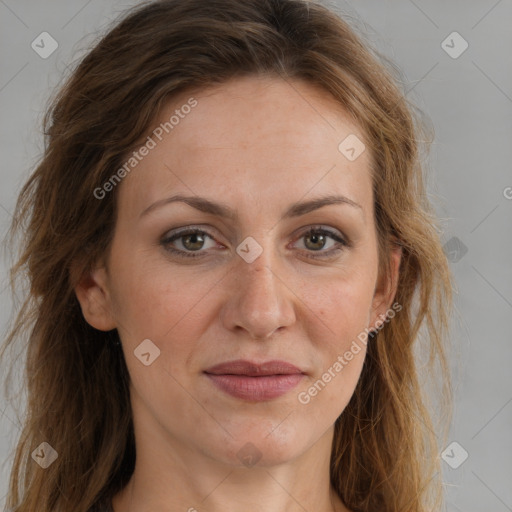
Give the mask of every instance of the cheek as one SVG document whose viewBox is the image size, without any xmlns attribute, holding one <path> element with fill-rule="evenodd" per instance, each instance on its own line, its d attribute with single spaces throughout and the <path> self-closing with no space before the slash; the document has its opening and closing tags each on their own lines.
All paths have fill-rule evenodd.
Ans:
<svg viewBox="0 0 512 512">
<path fill-rule="evenodd" d="M 199 280 L 191 276 L 190 269 L 170 271 L 170 265 L 165 262 L 156 264 L 150 261 L 134 262 L 117 269 L 115 301 L 116 313 L 119 320 L 119 328 L 133 389 L 155 416 L 165 418 L 165 423 L 172 424 L 174 417 L 194 417 L 200 415 L 195 403 L 182 385 L 187 379 L 188 362 L 196 360 L 199 349 L 198 343 L 209 320 L 205 314 L 208 292 L 218 279 L 203 278 Z M 134 354 L 147 338 L 159 349 L 158 356 L 150 365 L 146 366 Z"/>
<path fill-rule="evenodd" d="M 198 312 L 201 308 L 201 299 L 208 291 L 215 281 L 206 275 L 201 276 L 201 279 L 195 279 L 190 269 L 173 267 L 160 256 L 156 262 L 154 256 L 148 257 L 142 253 L 139 257 L 135 257 L 131 260 L 122 262 L 116 267 L 115 280 L 113 284 L 113 305 L 116 317 L 126 337 L 133 342 L 147 338 L 158 340 L 164 339 L 171 332 L 180 328 L 181 324 L 193 322 L 198 319 Z"/>
<path fill-rule="evenodd" d="M 352 396 L 361 372 L 366 352 L 366 332 L 370 318 L 370 311 L 374 286 L 373 276 L 371 272 L 354 272 L 348 277 L 330 280 L 326 286 L 310 287 L 304 295 L 307 307 L 310 311 L 308 321 L 304 324 L 319 360 L 320 371 L 309 382 L 298 400 L 305 405 L 311 403 L 315 409 L 327 411 L 333 421 L 342 411 Z"/>
<path fill-rule="evenodd" d="M 373 295 L 374 283 L 373 274 L 368 272 L 349 272 L 351 274 L 336 278 L 327 279 L 321 285 L 318 280 L 314 283 L 307 283 L 303 295 L 306 306 L 314 313 L 311 317 L 313 321 L 306 325 L 311 327 L 310 339 L 314 340 L 319 337 L 320 332 L 332 339 L 332 346 L 339 349 L 343 348 L 343 342 L 355 336 L 368 325 Z"/>
<path fill-rule="evenodd" d="M 194 339 L 199 340 L 209 324 L 215 323 L 215 315 L 222 307 L 222 300 L 230 300 L 214 288 L 228 286 L 230 277 L 221 272 L 194 271 L 192 267 L 178 267 L 159 258 L 157 262 L 142 253 L 137 257 L 124 260 L 118 257 L 116 267 L 113 298 L 113 304 L 123 342 L 132 350 L 144 339 L 149 338 L 160 346 L 173 344 L 173 354 L 187 356 L 186 351 L 193 351 Z M 368 324 L 374 284 L 371 262 L 361 259 L 357 264 L 320 276 L 320 272 L 295 278 L 291 275 L 287 276 L 291 281 L 289 287 L 297 298 L 293 306 L 296 312 L 296 325 L 290 329 L 302 329 L 316 350 L 331 357 L 345 351 L 352 341 Z M 214 298 L 220 296 L 225 297 L 220 301 Z"/>
</svg>

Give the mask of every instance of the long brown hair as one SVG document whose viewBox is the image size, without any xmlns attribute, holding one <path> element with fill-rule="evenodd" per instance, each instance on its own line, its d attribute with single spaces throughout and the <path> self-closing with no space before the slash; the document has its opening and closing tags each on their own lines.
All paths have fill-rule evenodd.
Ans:
<svg viewBox="0 0 512 512">
<path fill-rule="evenodd" d="M 398 70 L 368 44 L 339 15 L 319 4 L 304 0 L 162 0 L 141 5 L 128 12 L 86 55 L 57 94 L 45 118 L 46 143 L 43 158 L 20 192 L 10 233 L 19 235 L 21 249 L 10 278 L 15 289 L 18 277 L 26 277 L 29 288 L 0 354 L 17 340 L 25 339 L 27 408 L 12 468 L 7 506 L 16 512 L 84 512 L 111 499 L 128 481 L 135 464 L 135 446 L 128 387 L 129 377 L 116 331 L 104 332 L 93 329 L 84 319 L 73 289 L 79 278 L 107 251 L 116 222 L 116 189 L 100 200 L 94 194 L 123 163 L 126 154 L 147 132 L 162 107 L 174 95 L 188 89 L 207 87 L 238 76 L 264 74 L 288 80 L 303 79 L 333 96 L 364 130 L 371 153 L 375 216 L 379 245 L 379 273 L 388 272 L 392 239 L 403 247 L 396 301 L 402 308 L 371 340 L 361 376 L 351 401 L 336 422 L 331 458 L 331 482 L 346 506 L 353 511 L 423 512 L 438 509 L 441 502 L 438 441 L 419 377 L 416 349 L 426 349 L 430 369 L 439 370 L 449 391 L 445 350 L 452 296 L 452 276 L 439 238 L 440 227 L 427 197 L 421 148 L 429 135 L 424 123 L 398 86 Z M 43 472 L 31 458 L 32 451 L 45 440 L 59 453 L 58 459 Z"/>
</svg>

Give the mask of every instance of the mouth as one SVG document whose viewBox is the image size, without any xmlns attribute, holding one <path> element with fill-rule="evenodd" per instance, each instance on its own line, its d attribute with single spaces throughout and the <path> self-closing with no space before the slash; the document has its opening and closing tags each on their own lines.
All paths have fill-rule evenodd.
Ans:
<svg viewBox="0 0 512 512">
<path fill-rule="evenodd" d="M 278 360 L 265 362 L 260 364 L 244 360 L 237 360 L 216 365 L 203 372 L 211 380 L 218 389 L 231 396 L 243 400 L 256 402 L 267 401 L 282 396 L 298 385 L 305 375 L 298 367 L 287 362 Z"/>
</svg>

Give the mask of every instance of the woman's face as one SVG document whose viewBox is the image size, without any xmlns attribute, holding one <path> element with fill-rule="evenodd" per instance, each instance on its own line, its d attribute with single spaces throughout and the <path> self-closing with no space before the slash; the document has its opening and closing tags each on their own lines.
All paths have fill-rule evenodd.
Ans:
<svg viewBox="0 0 512 512">
<path fill-rule="evenodd" d="M 153 142 L 149 142 L 118 188 L 118 218 L 106 268 L 99 268 L 76 289 L 87 320 L 100 330 L 118 328 L 131 380 L 131 395 L 136 433 L 153 440 L 155 452 L 163 451 L 161 443 L 170 443 L 176 453 L 205 457 L 224 463 L 272 465 L 298 457 L 319 442 L 330 443 L 333 424 L 349 402 L 359 377 L 365 354 L 364 334 L 391 305 L 399 257 L 393 259 L 395 275 L 377 282 L 378 260 L 369 152 L 360 145 L 364 134 L 331 97 L 304 82 L 252 77 L 236 79 L 197 93 L 183 95 L 169 103 L 151 130 L 168 121 L 166 128 L 149 134 Z M 271 376 L 255 376 L 258 368 L 240 365 L 220 370 L 216 378 L 205 372 L 218 364 L 240 360 L 261 364 L 278 360 L 296 366 L 295 374 L 276 376 L 286 370 L 280 365 L 263 367 Z M 334 196 L 346 199 L 323 205 L 316 200 Z M 190 203 L 169 200 L 177 195 L 190 198 Z"/>
</svg>

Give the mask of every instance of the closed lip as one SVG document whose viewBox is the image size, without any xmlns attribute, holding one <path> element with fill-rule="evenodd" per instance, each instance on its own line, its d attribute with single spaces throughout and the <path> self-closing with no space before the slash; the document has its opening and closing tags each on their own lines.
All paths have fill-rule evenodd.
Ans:
<svg viewBox="0 0 512 512">
<path fill-rule="evenodd" d="M 247 360 L 233 360 L 215 365 L 205 370 L 205 373 L 215 375 L 240 375 L 252 377 L 275 375 L 284 375 L 303 374 L 304 372 L 296 366 L 285 361 L 279 360 L 274 360 L 258 363 Z"/>
</svg>

